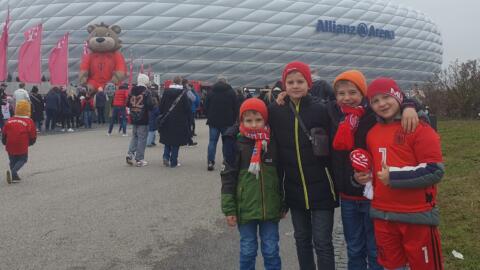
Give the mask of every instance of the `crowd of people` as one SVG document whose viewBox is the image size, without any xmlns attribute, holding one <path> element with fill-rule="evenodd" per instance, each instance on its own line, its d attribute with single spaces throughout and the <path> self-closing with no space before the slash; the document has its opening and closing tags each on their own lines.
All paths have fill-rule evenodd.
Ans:
<svg viewBox="0 0 480 270">
<path fill-rule="evenodd" d="M 273 88 L 257 97 L 252 97 L 232 88 L 225 77 L 220 77 L 205 97 L 204 107 L 209 133 L 206 170 L 215 171 L 217 141 L 222 138 L 221 207 L 228 225 L 237 227 L 240 235 L 240 269 L 255 269 L 259 237 L 265 270 L 281 269 L 279 223 L 289 212 L 293 224 L 299 268 L 303 270 L 335 269 L 335 256 L 333 242 L 334 209 L 340 206 L 350 270 L 387 269 L 437 270 L 444 269 L 438 228 L 439 214 L 436 202 L 437 186 L 444 173 L 444 169 L 439 136 L 426 120 L 420 119 L 415 101 L 407 99 L 393 79 L 381 77 L 368 84 L 362 72 L 350 69 L 338 75 L 332 85 L 311 74 L 309 65 L 301 62 L 291 62 L 284 67 L 281 80 Z M 125 160 L 128 165 L 140 167 L 148 166 L 144 153 L 147 146 L 155 146 L 157 140 L 164 145 L 163 165 L 172 168 L 179 168 L 179 147 L 195 144 L 195 114 L 200 103 L 200 96 L 185 79 L 176 76 L 161 96 L 149 89 L 150 81 L 147 75 L 139 74 L 135 85 L 129 90 L 127 85 L 121 85 L 114 93 L 112 103 L 112 116 L 107 135 L 112 133 L 115 121 L 119 123 L 120 129 L 126 135 L 127 111 L 132 128 L 132 133 Z M 46 130 L 53 130 L 58 122 L 68 130 L 78 126 L 81 114 L 85 128 L 91 128 L 92 112 L 102 113 L 98 106 L 106 103 L 108 99 L 101 90 L 93 97 L 54 87 L 43 99 L 34 88 L 29 95 L 21 84 L 13 98 L 16 104 L 14 116 L 5 120 L 2 139 L 10 158 L 10 171 L 6 181 L 19 181 L 18 171 L 27 161 L 28 145 L 35 143 L 36 133 L 32 123 L 41 131 L 44 109 L 46 113 Z M 101 117 L 97 117 L 100 124 L 106 121 Z M 18 147 L 18 140 L 23 140 L 22 147 Z"/>
</svg>

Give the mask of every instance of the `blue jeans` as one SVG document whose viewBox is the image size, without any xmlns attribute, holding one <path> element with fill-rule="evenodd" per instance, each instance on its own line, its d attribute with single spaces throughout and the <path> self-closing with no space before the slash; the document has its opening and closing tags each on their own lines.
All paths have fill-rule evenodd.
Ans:
<svg viewBox="0 0 480 270">
<path fill-rule="evenodd" d="M 97 123 L 102 124 L 100 123 L 105 123 L 105 107 L 96 107 L 97 111 Z"/>
<path fill-rule="evenodd" d="M 28 158 L 28 154 L 23 154 L 25 155 L 9 155 L 9 159 L 10 161 L 9 165 L 12 176 L 16 177 L 18 176 L 18 172 L 27 162 Z"/>
<path fill-rule="evenodd" d="M 147 140 L 146 145 L 149 146 L 154 145 L 156 136 L 156 132 L 158 131 L 148 131 Z"/>
<path fill-rule="evenodd" d="M 91 111 L 85 111 L 83 112 L 84 122 L 85 128 L 91 128 L 92 126 L 92 118 L 93 112 Z"/>
<path fill-rule="evenodd" d="M 135 155 L 135 160 L 137 161 L 144 160 L 145 149 L 146 145 L 148 129 L 148 125 L 133 125 L 132 130 L 132 136 L 129 147 L 128 154 L 131 155 Z"/>
<path fill-rule="evenodd" d="M 35 121 L 36 128 L 40 131 L 42 130 L 42 121 L 40 120 L 36 120 L 38 121 Z"/>
<path fill-rule="evenodd" d="M 167 160 L 170 162 L 170 166 L 172 167 L 176 167 L 178 163 L 178 160 L 179 146 L 175 146 L 165 145 L 164 148 L 163 160 Z"/>
<path fill-rule="evenodd" d="M 208 154 L 208 161 L 211 161 L 215 162 L 215 158 L 217 143 L 220 136 L 221 135 L 219 134 L 224 135 L 227 129 L 227 127 L 219 128 L 211 127 L 210 125 L 209 130 L 209 135 Z M 223 138 L 222 141 L 222 150 L 224 157 L 225 155 L 223 147 Z"/>
<path fill-rule="evenodd" d="M 269 270 L 277 270 L 281 269 L 281 261 L 279 253 L 279 223 L 271 221 L 251 221 L 249 223 L 238 225 L 238 229 L 240 233 L 240 270 L 254 270 L 255 268 L 258 245 L 257 234 L 257 227 L 259 232 L 261 243 L 261 250 L 264 261 L 264 269 Z"/>
<path fill-rule="evenodd" d="M 115 121 L 117 121 L 118 120 L 120 124 L 123 131 L 123 134 L 126 134 L 126 125 L 127 121 L 126 114 L 126 109 L 127 108 L 123 107 L 114 106 L 112 112 L 112 116 L 110 120 L 110 123 L 108 132 L 109 134 L 112 133 L 113 128 Z"/>
<path fill-rule="evenodd" d="M 381 270 L 384 268 L 378 264 L 373 222 L 370 217 L 369 213 L 370 207 L 370 200 L 358 201 L 345 199 L 341 199 L 341 214 L 345 240 L 347 244 L 348 264 L 348 270 Z"/>
<path fill-rule="evenodd" d="M 313 252 L 314 249 L 317 256 L 317 263 L 318 269 L 327 270 L 335 270 L 335 266 L 334 249 L 332 239 L 334 213 L 334 209 L 328 210 L 314 210 L 296 209 L 292 208 L 291 211 L 292 221 L 294 229 L 294 236 L 296 244 L 297 256 L 299 262 L 300 270 L 316 270 Z"/>
</svg>

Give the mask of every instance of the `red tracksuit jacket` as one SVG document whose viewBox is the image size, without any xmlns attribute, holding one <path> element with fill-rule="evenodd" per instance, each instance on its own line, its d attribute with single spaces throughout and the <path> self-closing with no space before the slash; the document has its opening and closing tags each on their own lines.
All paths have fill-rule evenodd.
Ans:
<svg viewBox="0 0 480 270">
<path fill-rule="evenodd" d="M 28 146 L 35 143 L 37 135 L 36 128 L 34 123 L 31 118 L 25 117 L 20 117 L 16 116 L 8 119 L 2 131 L 2 141 L 5 146 L 6 144 L 6 150 L 9 155 L 21 155 L 28 154 Z"/>
</svg>

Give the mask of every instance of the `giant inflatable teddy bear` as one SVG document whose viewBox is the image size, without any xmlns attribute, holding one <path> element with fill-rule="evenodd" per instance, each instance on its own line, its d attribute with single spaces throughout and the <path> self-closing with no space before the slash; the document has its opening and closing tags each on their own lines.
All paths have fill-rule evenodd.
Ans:
<svg viewBox="0 0 480 270">
<path fill-rule="evenodd" d="M 80 68 L 79 79 L 80 84 L 87 85 L 89 94 L 93 95 L 97 92 L 99 88 L 103 88 L 108 82 L 112 82 L 115 84 L 119 84 L 126 76 L 126 67 L 124 58 L 122 54 L 119 50 L 121 46 L 121 41 L 118 36 L 122 29 L 117 25 L 109 26 L 102 22 L 101 24 L 89 25 L 87 29 L 89 36 L 87 40 L 88 46 L 91 52 L 83 57 Z"/>
</svg>

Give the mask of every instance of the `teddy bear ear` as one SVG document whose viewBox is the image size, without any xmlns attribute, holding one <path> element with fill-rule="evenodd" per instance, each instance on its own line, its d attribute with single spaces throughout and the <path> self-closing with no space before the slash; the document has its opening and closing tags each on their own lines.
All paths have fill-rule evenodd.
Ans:
<svg viewBox="0 0 480 270">
<path fill-rule="evenodd" d="M 120 26 L 116 25 L 114 25 L 109 28 L 117 34 L 120 34 L 121 30 Z"/>
<path fill-rule="evenodd" d="M 96 27 L 93 25 L 89 25 L 87 28 L 88 33 L 92 33 Z"/>
</svg>

